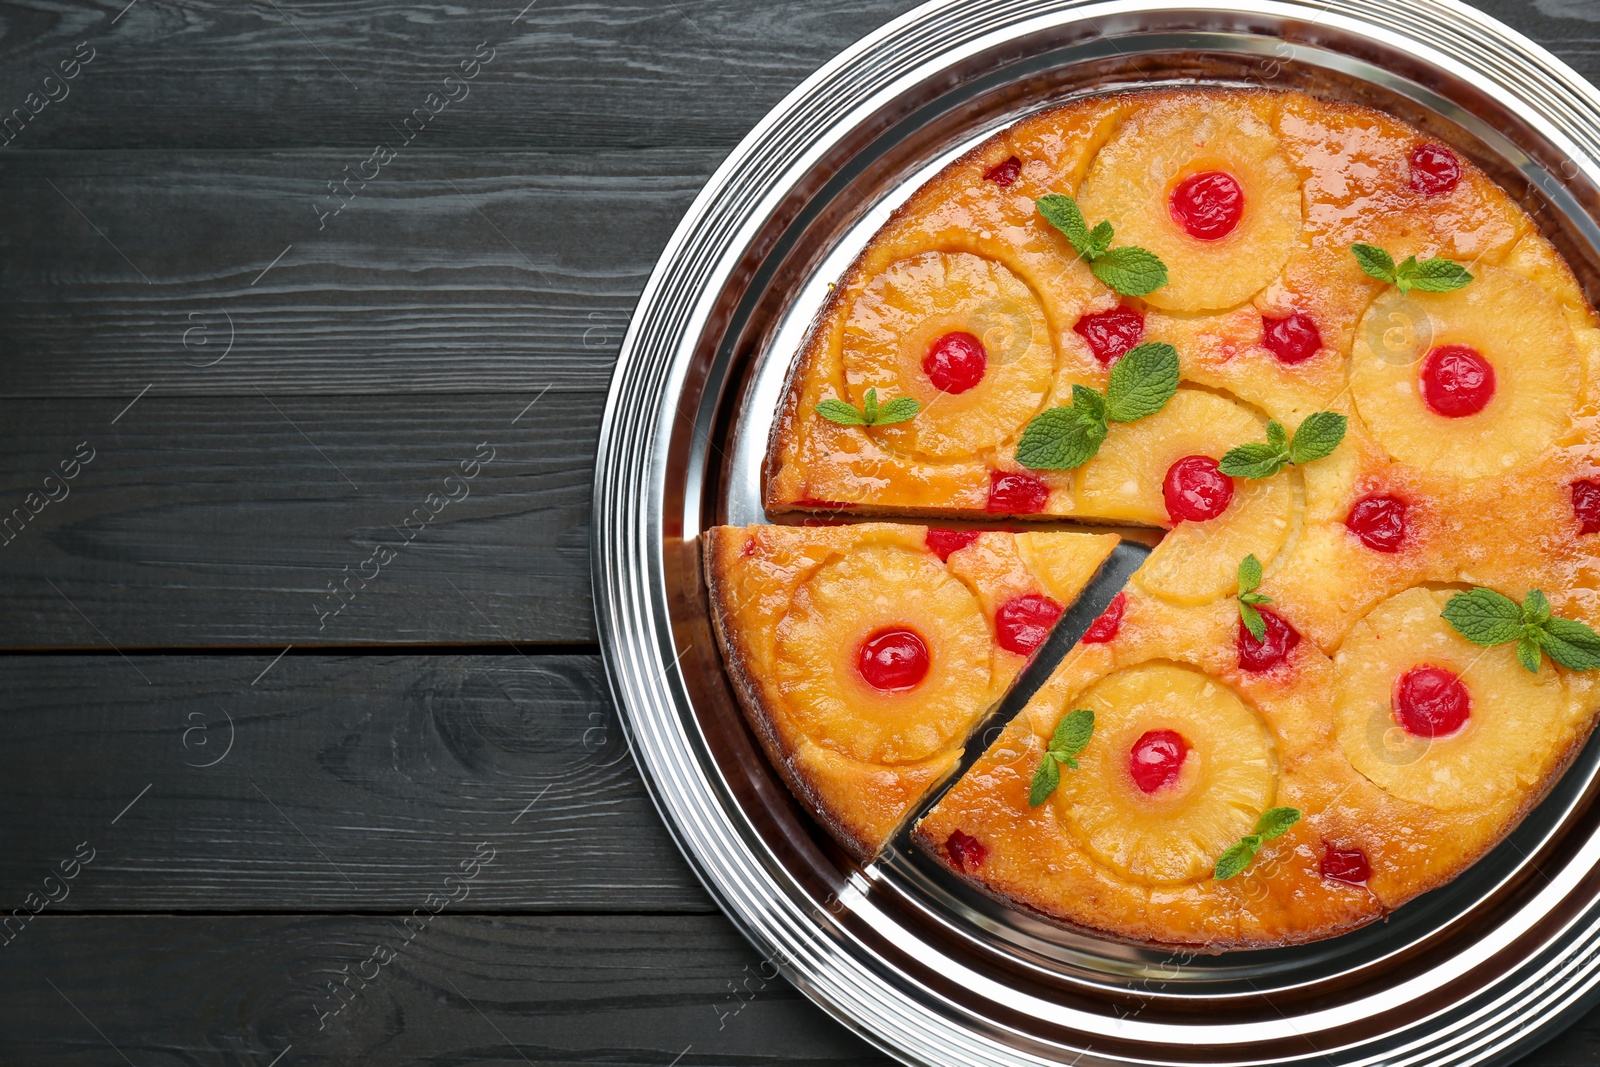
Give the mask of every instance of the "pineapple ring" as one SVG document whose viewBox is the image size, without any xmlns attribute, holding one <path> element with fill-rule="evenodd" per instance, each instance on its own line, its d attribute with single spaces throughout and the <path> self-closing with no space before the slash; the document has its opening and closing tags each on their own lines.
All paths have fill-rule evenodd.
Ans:
<svg viewBox="0 0 1600 1067">
<path fill-rule="evenodd" d="M 1264 721 L 1228 687 L 1192 668 L 1166 663 L 1148 663 L 1104 677 L 1070 706 L 1089 708 L 1096 716 L 1092 740 L 1078 757 L 1079 769 L 1062 771 L 1061 784 L 1053 795 L 1057 816 L 1096 860 L 1129 881 L 1149 885 L 1175 885 L 1209 878 L 1218 855 L 1251 831 L 1258 816 L 1273 804 L 1277 780 L 1276 746 Z M 1176 782 L 1147 794 L 1132 780 L 1128 757 L 1137 739 L 1152 730 L 1175 730 L 1189 746 Z"/>
<path fill-rule="evenodd" d="M 1107 218 L 1115 226 L 1115 246 L 1139 245 L 1159 256 L 1168 268 L 1169 283 L 1144 297 L 1152 306 L 1173 311 L 1217 310 L 1243 303 L 1275 279 L 1300 243 L 1302 218 L 1300 181 L 1286 160 L 1274 130 L 1249 102 L 1201 94 L 1160 102 L 1132 116 L 1100 151 L 1080 188 L 1078 202 L 1090 225 Z M 1242 187 L 1245 208 L 1235 229 L 1217 240 L 1191 238 L 1173 219 L 1168 205 L 1173 190 L 1186 178 L 1211 170 L 1228 174 Z"/>
<path fill-rule="evenodd" d="M 910 395 L 924 406 L 915 419 L 871 431 L 891 451 L 944 462 L 992 449 L 1018 437 L 1045 400 L 1055 363 L 1047 320 L 1029 288 L 1001 264 L 969 253 L 927 252 L 896 263 L 868 283 L 851 308 L 842 339 L 845 375 L 852 403 L 860 406 L 868 388 L 875 388 L 880 401 Z M 970 333 L 983 343 L 987 358 L 982 381 L 961 393 L 944 393 L 930 381 L 922 366 L 931 346 L 942 336 L 956 331 Z"/>
<path fill-rule="evenodd" d="M 1567 699 L 1560 677 L 1547 661 L 1532 675 L 1517 662 L 1514 643 L 1483 649 L 1458 636 L 1440 614 L 1453 593 L 1417 587 L 1385 600 L 1352 629 L 1335 658 L 1334 712 L 1339 742 L 1347 759 L 1357 771 L 1394 797 L 1438 810 L 1491 808 L 1536 786 L 1560 752 L 1551 746 L 1552 734 L 1568 721 Z M 1449 737 L 1412 737 L 1394 718 L 1392 694 L 1398 677 L 1421 664 L 1453 671 L 1467 690 L 1471 706 L 1466 724 Z"/>
<path fill-rule="evenodd" d="M 791 714 L 802 731 L 820 745 L 869 764 L 895 765 L 919 761 L 962 742 L 969 725 L 988 707 L 994 645 L 990 626 L 975 595 L 927 553 L 883 545 L 866 545 L 828 561 L 800 586 L 775 632 L 775 673 Z M 883 692 L 868 684 L 857 669 L 861 644 L 880 629 L 905 627 L 916 631 L 927 648 L 930 666 L 922 682 L 906 692 Z"/>
<path fill-rule="evenodd" d="M 1097 456 L 1081 468 L 1077 484 L 1077 509 L 1110 520 L 1172 528 L 1133 579 L 1149 593 L 1182 604 L 1203 604 L 1236 590 L 1238 562 L 1250 553 L 1269 563 L 1287 539 L 1293 512 L 1293 488 L 1285 471 L 1261 480 L 1234 479 L 1234 496 L 1225 513 L 1209 521 L 1172 523 L 1164 501 L 1163 484 L 1169 467 L 1184 456 L 1206 455 L 1218 460 L 1235 445 L 1265 438 L 1265 420 L 1242 405 L 1207 391 L 1181 388 L 1161 412 L 1132 423 L 1113 424 Z"/>
<path fill-rule="evenodd" d="M 1396 303 L 1392 298 L 1375 301 L 1358 328 L 1352 354 L 1351 383 L 1356 409 L 1385 452 L 1402 463 L 1467 479 L 1502 473 L 1547 449 L 1569 425 L 1583 381 L 1583 369 L 1572 331 L 1559 303 L 1542 288 L 1518 274 L 1491 266 L 1475 265 L 1475 279 L 1462 289 L 1440 295 L 1412 290 L 1403 303 L 1410 313 L 1428 316 L 1403 332 L 1392 328 Z M 1476 414 L 1453 418 L 1435 413 L 1421 396 L 1418 374 L 1427 349 L 1456 344 L 1474 347 L 1493 367 L 1497 387 L 1485 408 Z M 1395 350 L 1395 338 L 1404 338 L 1410 349 Z"/>
</svg>

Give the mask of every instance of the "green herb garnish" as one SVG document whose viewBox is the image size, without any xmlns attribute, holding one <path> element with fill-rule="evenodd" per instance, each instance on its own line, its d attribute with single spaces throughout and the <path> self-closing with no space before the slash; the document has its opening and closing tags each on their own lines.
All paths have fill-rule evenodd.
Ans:
<svg viewBox="0 0 1600 1067">
<path fill-rule="evenodd" d="M 1095 277 L 1119 293 L 1132 296 L 1143 296 L 1166 284 L 1168 280 L 1167 268 L 1157 255 L 1139 247 L 1128 246 L 1112 249 L 1113 226 L 1109 221 L 1102 221 L 1091 230 L 1073 198 L 1059 194 L 1050 194 L 1036 200 L 1037 211 L 1054 227 L 1063 233 L 1082 259 L 1086 261 Z"/>
<path fill-rule="evenodd" d="M 1351 245 L 1351 250 L 1364 272 L 1371 277 L 1396 286 L 1403 295 L 1413 289 L 1428 292 L 1447 292 L 1462 288 L 1473 280 L 1474 276 L 1458 263 L 1438 257 L 1419 262 L 1413 255 L 1397 266 L 1390 254 L 1378 246 L 1356 243 Z"/>
<path fill-rule="evenodd" d="M 1343 439 L 1347 428 L 1347 417 L 1327 410 L 1307 416 L 1290 441 L 1283 426 L 1275 420 L 1268 420 L 1266 443 L 1254 442 L 1235 447 L 1225 454 L 1219 464 L 1220 471 L 1230 476 L 1258 479 L 1272 476 L 1289 464 L 1302 464 L 1330 455 Z"/>
<path fill-rule="evenodd" d="M 1301 812 L 1293 807 L 1276 807 L 1267 810 L 1257 820 L 1253 832 L 1225 850 L 1215 863 L 1213 878 L 1218 881 L 1230 879 L 1248 868 L 1264 843 L 1279 837 L 1289 830 L 1301 817 Z"/>
<path fill-rule="evenodd" d="M 908 421 L 918 413 L 922 405 L 911 397 L 895 397 L 880 407 L 875 388 L 869 388 L 864 397 L 864 406 L 860 409 L 838 399 L 828 399 L 817 404 L 815 410 L 820 416 L 840 425 L 869 427 L 887 425 Z"/>
<path fill-rule="evenodd" d="M 1073 403 L 1048 409 L 1030 421 L 1017 446 L 1017 462 L 1033 470 L 1063 470 L 1078 467 L 1094 456 L 1107 435 L 1110 422 L 1131 422 L 1160 411 L 1176 392 L 1180 375 L 1177 351 L 1169 344 L 1149 341 L 1130 350 L 1112 366 L 1105 395 L 1083 385 L 1073 385 Z"/>
<path fill-rule="evenodd" d="M 1240 616 L 1246 628 L 1258 642 L 1265 640 L 1266 626 L 1257 605 L 1272 603 L 1271 598 L 1255 592 L 1261 583 L 1263 570 L 1260 561 L 1252 554 L 1248 554 L 1238 567 L 1238 590 L 1237 599 Z"/>
<path fill-rule="evenodd" d="M 1538 672 L 1542 652 L 1562 666 L 1574 670 L 1600 670 L 1600 635 L 1582 622 L 1553 616 L 1548 599 L 1539 589 L 1530 590 L 1522 605 L 1491 589 L 1477 587 L 1452 597 L 1441 614 L 1461 636 L 1473 644 L 1486 647 L 1517 641 L 1517 659 L 1529 672 Z"/>
<path fill-rule="evenodd" d="M 1076 757 L 1091 740 L 1094 728 L 1094 713 L 1086 709 L 1078 709 L 1067 714 L 1059 722 L 1033 779 L 1029 795 L 1029 805 L 1035 807 L 1045 802 L 1060 782 L 1060 765 L 1064 764 L 1074 770 L 1079 769 Z"/>
</svg>

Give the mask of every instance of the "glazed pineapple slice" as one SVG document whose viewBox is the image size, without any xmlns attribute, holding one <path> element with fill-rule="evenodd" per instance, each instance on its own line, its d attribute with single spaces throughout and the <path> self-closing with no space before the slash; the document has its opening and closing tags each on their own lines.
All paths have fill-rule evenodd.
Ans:
<svg viewBox="0 0 1600 1067">
<path fill-rule="evenodd" d="M 1276 782 L 1274 742 L 1264 722 L 1232 690 L 1192 668 L 1154 662 L 1128 669 L 1104 678 L 1074 703 L 1095 713 L 1093 739 L 1078 756 L 1079 769 L 1063 775 L 1053 798 L 1057 815 L 1097 860 L 1132 882 L 1168 886 L 1209 877 L 1217 856 L 1251 830 L 1256 818 L 1273 804 Z"/>
<path fill-rule="evenodd" d="M 1351 385 L 1357 411 L 1380 445 L 1396 461 L 1465 479 L 1503 473 L 1547 449 L 1567 427 L 1583 384 L 1583 368 L 1574 338 L 1559 302 L 1520 273 L 1478 264 L 1472 283 L 1451 293 L 1388 292 L 1377 298 L 1357 329 L 1351 364 Z"/>
<path fill-rule="evenodd" d="M 1181 388 L 1161 412 L 1135 422 L 1113 424 L 1097 456 L 1081 468 L 1077 489 L 1078 511 L 1110 520 L 1171 528 L 1134 580 L 1151 593 L 1179 603 L 1199 605 L 1234 590 L 1239 561 L 1249 554 L 1270 563 L 1288 536 L 1294 497 L 1287 472 L 1259 480 L 1233 479 L 1216 471 L 1216 462 L 1233 446 L 1265 438 L 1265 421 L 1244 406 L 1209 392 Z"/>
<path fill-rule="evenodd" d="M 803 732 L 843 754 L 866 763 L 894 765 L 923 759 L 957 743 L 975 715 L 986 707 L 990 685 L 993 641 L 979 599 L 931 555 L 886 545 L 862 547 L 823 566 L 800 587 L 776 631 L 776 678 Z"/>
<path fill-rule="evenodd" d="M 1143 109 L 1127 120 L 1096 157 L 1077 196 L 1086 219 L 1112 221 L 1117 244 L 1142 246 L 1160 257 L 1167 267 L 1169 283 L 1144 297 L 1151 305 L 1172 311 L 1218 310 L 1244 302 L 1274 279 L 1299 243 L 1302 211 L 1299 180 L 1285 159 L 1271 124 L 1273 103 L 1270 97 L 1225 97 L 1198 93 L 1177 94 Z"/>
<path fill-rule="evenodd" d="M 1562 680 L 1546 659 L 1536 674 L 1526 671 L 1516 660 L 1515 643 L 1486 648 L 1473 645 L 1458 635 L 1440 615 L 1453 593 L 1414 587 L 1383 602 L 1353 628 L 1334 658 L 1336 676 L 1334 711 L 1340 746 L 1356 770 L 1393 796 L 1434 809 L 1457 810 L 1487 809 L 1535 787 L 1552 762 L 1565 754 L 1572 727 Z"/>
<path fill-rule="evenodd" d="M 1055 365 L 1045 316 L 1028 288 L 1000 263 L 967 253 L 929 252 L 895 263 L 868 284 L 855 302 L 844 327 L 841 349 L 851 404 L 861 405 L 868 389 L 875 389 L 879 400 L 909 395 L 923 405 L 915 419 L 871 431 L 889 450 L 926 459 L 945 460 L 973 455 L 1016 438 L 1043 403 Z"/>
</svg>

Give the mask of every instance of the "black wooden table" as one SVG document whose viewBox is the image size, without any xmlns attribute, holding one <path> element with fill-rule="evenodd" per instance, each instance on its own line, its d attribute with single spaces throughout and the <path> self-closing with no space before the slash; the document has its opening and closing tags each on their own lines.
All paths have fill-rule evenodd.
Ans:
<svg viewBox="0 0 1600 1067">
<path fill-rule="evenodd" d="M 533 0 L 297 0 L 37 0 L 0 4 L 0 630 L 4 695 L 0 734 L 0 1064 L 680 1064 L 886 1062 L 765 969 L 696 883 L 659 821 L 622 743 L 596 646 L 586 554 L 593 452 L 611 363 L 647 271 L 697 189 L 732 146 L 788 89 L 845 45 L 912 5 L 906 0 Z M 1593 78 L 1600 75 L 1600 0 L 1496 0 L 1485 5 Z M 1600 1064 L 1599 1013 L 1529 1059 L 1529 1064 Z"/>
</svg>

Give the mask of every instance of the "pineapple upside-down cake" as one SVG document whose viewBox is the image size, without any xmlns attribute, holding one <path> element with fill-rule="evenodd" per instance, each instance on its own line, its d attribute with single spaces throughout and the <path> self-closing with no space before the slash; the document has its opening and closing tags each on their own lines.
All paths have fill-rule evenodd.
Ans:
<svg viewBox="0 0 1600 1067">
<path fill-rule="evenodd" d="M 1381 112 L 1291 92 L 1198 89 L 1127 92 L 1081 100 L 1028 117 L 950 164 L 892 215 L 835 289 L 792 369 L 763 481 L 768 513 L 831 512 L 834 525 L 715 528 L 704 542 L 713 616 L 741 705 L 793 790 L 857 856 L 872 856 L 940 785 L 948 790 L 911 830 L 918 844 L 976 887 L 1067 926 L 1133 942 L 1217 950 L 1301 943 L 1356 927 L 1449 880 L 1500 841 L 1573 760 L 1594 724 L 1600 617 L 1600 323 L 1568 265 L 1509 196 L 1453 148 Z M 946 783 L 973 731 L 1116 544 L 1112 534 L 977 532 L 977 524 L 1044 519 L 1163 529 L 1161 543 L 1044 685 L 959 781 Z"/>
</svg>

